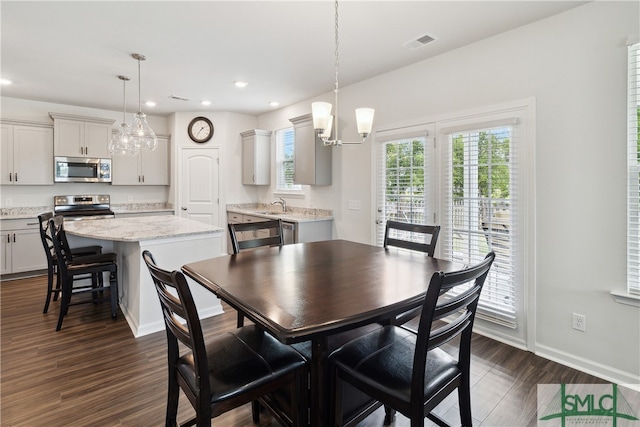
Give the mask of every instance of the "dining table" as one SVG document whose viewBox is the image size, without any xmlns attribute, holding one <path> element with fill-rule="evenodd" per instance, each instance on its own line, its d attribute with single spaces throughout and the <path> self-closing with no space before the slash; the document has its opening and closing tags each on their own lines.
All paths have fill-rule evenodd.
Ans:
<svg viewBox="0 0 640 427">
<path fill-rule="evenodd" d="M 452 271 L 463 268 L 462 264 L 427 256 L 423 253 L 394 248 L 386 248 L 344 240 L 322 241 L 261 248 L 236 254 L 206 259 L 184 265 L 181 271 L 285 344 L 311 342 L 310 377 L 310 426 L 329 426 L 330 396 L 328 366 L 328 341 L 331 336 L 372 324 L 388 322 L 396 316 L 422 304 L 433 272 Z"/>
</svg>

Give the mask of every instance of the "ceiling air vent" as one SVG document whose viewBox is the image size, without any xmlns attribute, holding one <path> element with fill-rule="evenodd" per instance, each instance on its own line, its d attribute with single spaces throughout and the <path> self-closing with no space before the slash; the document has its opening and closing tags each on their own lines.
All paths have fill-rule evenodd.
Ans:
<svg viewBox="0 0 640 427">
<path fill-rule="evenodd" d="M 422 47 L 431 42 L 435 40 L 436 39 L 428 35 L 424 35 L 415 40 L 411 40 L 402 44 L 404 47 L 410 50 L 415 50 Z"/>
<path fill-rule="evenodd" d="M 174 95 L 170 95 L 169 98 L 174 100 L 185 101 L 189 101 L 190 99 L 188 98 Z"/>
</svg>

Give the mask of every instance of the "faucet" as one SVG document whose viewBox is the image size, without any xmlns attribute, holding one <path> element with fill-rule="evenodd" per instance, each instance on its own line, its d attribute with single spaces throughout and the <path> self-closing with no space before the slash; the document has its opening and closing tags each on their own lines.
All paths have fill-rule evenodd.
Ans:
<svg viewBox="0 0 640 427">
<path fill-rule="evenodd" d="M 283 210 L 283 212 L 286 212 L 287 211 L 286 202 L 283 198 L 279 198 L 278 200 L 275 200 L 271 202 L 271 205 L 278 204 L 279 204 L 282 206 Z"/>
</svg>

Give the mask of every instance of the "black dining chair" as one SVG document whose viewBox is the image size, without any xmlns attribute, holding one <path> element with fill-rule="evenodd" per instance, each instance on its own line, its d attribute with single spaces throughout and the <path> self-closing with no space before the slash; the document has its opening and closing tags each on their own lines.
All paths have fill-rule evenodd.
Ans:
<svg viewBox="0 0 640 427">
<path fill-rule="evenodd" d="M 60 277 L 57 265 L 57 259 L 53 245 L 53 242 L 48 233 L 49 222 L 54 216 L 54 212 L 46 212 L 38 215 L 40 235 L 47 260 L 47 294 L 45 303 L 43 313 L 47 313 L 53 295 L 53 301 L 57 300 L 62 290 Z M 89 246 L 70 248 L 71 254 L 74 256 L 94 255 L 102 253 L 102 247 L 98 245 L 94 246 Z M 54 286 L 54 275 L 56 281 Z"/>
<path fill-rule="evenodd" d="M 284 246 L 282 220 L 278 219 L 276 220 L 271 220 L 243 223 L 229 223 L 228 225 L 233 251 L 236 254 L 243 250 L 251 249 L 266 246 Z"/>
<path fill-rule="evenodd" d="M 269 246 L 284 246 L 282 220 L 277 220 L 272 220 L 243 223 L 229 223 L 228 226 L 231 242 L 234 254 L 236 254 L 243 250 L 256 249 L 254 248 Z M 237 327 L 242 327 L 244 324 L 244 315 L 240 312 L 237 313 Z M 245 237 L 249 234 L 249 238 Z"/>
<path fill-rule="evenodd" d="M 383 245 L 384 249 L 390 246 L 422 252 L 431 257 L 434 256 L 435 250 L 441 227 L 438 225 L 428 225 L 397 222 L 399 221 L 388 220 L 386 224 Z M 397 325 L 405 324 L 419 315 L 421 308 L 420 307 L 410 310 L 395 317 L 392 322 Z"/>
<path fill-rule="evenodd" d="M 153 280 L 161 305 L 166 328 L 168 355 L 168 388 L 166 426 L 176 426 L 180 389 L 184 392 L 196 412 L 195 418 L 182 425 L 210 426 L 211 419 L 244 404 L 258 400 L 284 426 L 306 426 L 308 404 L 306 400 L 307 366 L 305 359 L 291 347 L 283 344 L 255 325 L 246 326 L 205 341 L 197 310 L 185 277 L 180 271 L 167 271 L 158 267 L 151 253 L 145 249 L 142 255 Z M 280 389 L 286 389 L 292 400 L 288 413 L 280 410 L 279 402 L 269 398 Z M 179 342 L 186 347 L 186 353 L 180 354 Z M 254 423 L 258 422 L 259 412 L 254 410 Z"/>
<path fill-rule="evenodd" d="M 52 241 L 57 261 L 57 267 L 61 282 L 61 306 L 56 331 L 61 329 L 63 318 L 67 314 L 69 306 L 84 303 L 96 303 L 102 299 L 103 292 L 108 290 L 110 295 L 111 309 L 111 316 L 113 320 L 117 319 L 118 298 L 117 257 L 115 253 L 105 253 L 76 257 L 72 255 L 64 229 L 64 220 L 62 216 L 57 215 L 50 219 L 47 233 Z M 92 284 L 84 286 L 74 286 L 74 281 L 79 277 L 90 277 Z M 103 273 L 109 273 L 109 287 L 105 286 L 102 279 Z M 92 299 L 83 298 L 82 294 L 91 293 Z M 72 296 L 75 301 L 72 303 Z"/>
<path fill-rule="evenodd" d="M 453 272 L 437 272 L 432 276 L 422 308 L 420 323 L 417 333 L 400 326 L 388 325 L 349 343 L 330 354 L 329 361 L 334 390 L 334 414 L 336 426 L 353 426 L 382 405 L 409 418 L 411 427 L 423 426 L 425 416 L 441 427 L 449 425 L 431 411 L 456 388 L 458 392 L 461 425 L 467 427 L 472 425 L 470 390 L 470 368 L 472 331 L 479 298 L 496 253 L 490 252 L 480 264 Z M 347 384 L 358 389 L 375 399 L 368 409 L 346 423 L 342 423 L 342 401 L 343 387 Z M 457 356 L 451 356 L 439 347 L 460 335 Z M 457 288 L 460 292 L 439 301 L 442 291 Z M 446 323 L 440 320 L 446 318 Z"/>
</svg>

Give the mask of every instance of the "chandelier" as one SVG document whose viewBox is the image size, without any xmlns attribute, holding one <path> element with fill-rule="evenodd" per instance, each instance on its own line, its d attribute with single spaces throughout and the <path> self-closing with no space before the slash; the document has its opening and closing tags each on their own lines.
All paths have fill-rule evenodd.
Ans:
<svg viewBox="0 0 640 427">
<path fill-rule="evenodd" d="M 343 144 L 356 144 L 364 142 L 371 132 L 375 109 L 371 108 L 360 108 L 356 109 L 356 119 L 358 132 L 362 138 L 362 142 L 343 142 L 340 138 L 338 126 L 338 104 L 339 82 L 339 29 L 338 6 L 338 0 L 335 0 L 335 76 L 334 91 L 335 115 L 331 115 L 332 104 L 327 102 L 316 102 L 312 103 L 312 110 L 313 124 L 317 138 L 320 138 L 325 146 L 339 146 Z M 331 133 L 335 117 L 335 139 L 331 139 Z"/>
<path fill-rule="evenodd" d="M 136 156 L 140 150 L 130 141 L 128 134 L 129 134 L 129 127 L 126 123 L 126 82 L 130 80 L 130 78 L 120 74 L 117 78 L 123 81 L 123 121 L 120 126 L 117 133 L 112 138 L 109 144 L 109 153 L 113 156 L 127 156 L 125 155 Z"/>
<path fill-rule="evenodd" d="M 140 63 L 146 59 L 144 55 L 135 53 L 131 55 L 138 63 L 138 95 L 139 105 L 138 112 L 134 115 L 134 119 L 126 134 L 132 144 L 139 149 L 143 149 L 156 150 L 158 143 L 156 135 L 149 125 L 146 119 L 146 115 L 141 110 L 141 92 Z"/>
</svg>

